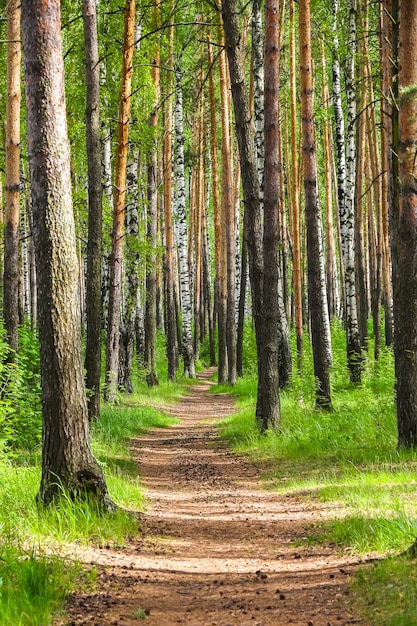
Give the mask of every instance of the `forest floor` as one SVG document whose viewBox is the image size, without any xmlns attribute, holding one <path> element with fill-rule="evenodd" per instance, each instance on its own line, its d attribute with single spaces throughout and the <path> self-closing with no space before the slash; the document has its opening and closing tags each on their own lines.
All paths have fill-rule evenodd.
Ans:
<svg viewBox="0 0 417 626">
<path fill-rule="evenodd" d="M 309 626 L 333 626 L 364 623 L 353 611 L 348 579 L 357 566 L 357 559 L 330 546 L 303 545 L 307 527 L 338 514 L 328 506 L 309 500 L 277 495 L 262 486 L 259 470 L 246 459 L 230 452 L 219 438 L 215 421 L 234 412 L 231 396 L 209 393 L 210 379 L 215 370 L 209 369 L 199 375 L 199 381 L 189 388 L 189 393 L 169 412 L 181 421 L 167 429 L 154 429 L 132 441 L 133 452 L 138 462 L 141 483 L 147 488 L 148 508 L 141 518 L 139 535 L 121 549 L 87 549 L 81 558 L 96 564 L 99 573 L 94 591 L 74 594 L 69 601 L 65 620 L 58 623 L 70 626 L 137 626 L 142 618 L 150 626 L 169 626 L 179 624 L 191 626 L 280 626 L 286 624 Z"/>
</svg>

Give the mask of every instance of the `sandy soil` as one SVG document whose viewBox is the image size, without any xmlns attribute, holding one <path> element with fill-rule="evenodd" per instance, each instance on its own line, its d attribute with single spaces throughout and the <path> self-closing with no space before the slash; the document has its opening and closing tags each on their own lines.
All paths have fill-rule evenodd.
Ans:
<svg viewBox="0 0 417 626">
<path fill-rule="evenodd" d="M 99 575 L 95 592 L 88 595 L 75 594 L 69 601 L 65 625 L 137 626 L 142 619 L 150 626 L 168 626 L 179 624 L 194 626 L 277 626 L 288 624 L 307 626 L 332 626 L 365 623 L 352 613 L 348 585 L 349 577 L 356 565 L 353 558 L 336 552 L 332 547 L 314 546 L 295 548 L 293 542 L 305 536 L 307 526 L 335 513 L 330 508 L 319 504 L 278 496 L 262 488 L 257 469 L 245 459 L 230 453 L 218 439 L 215 421 L 233 412 L 231 397 L 208 393 L 213 369 L 204 372 L 185 398 L 169 412 L 182 420 L 170 429 L 154 429 L 132 442 L 134 454 L 138 461 L 141 480 L 148 490 L 149 506 L 141 524 L 141 534 L 124 548 L 117 550 L 89 550 L 83 557 L 98 565 Z"/>
</svg>

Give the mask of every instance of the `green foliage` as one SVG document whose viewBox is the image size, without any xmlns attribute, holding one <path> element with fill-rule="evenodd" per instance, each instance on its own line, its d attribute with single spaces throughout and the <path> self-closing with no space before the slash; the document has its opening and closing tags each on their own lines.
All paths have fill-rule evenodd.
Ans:
<svg viewBox="0 0 417 626">
<path fill-rule="evenodd" d="M 23 447 L 32 449 L 37 446 L 41 438 L 41 417 L 40 378 L 38 348 L 37 338 L 30 329 L 25 327 L 21 329 L 19 338 L 20 346 L 19 356 L 16 363 L 8 362 L 9 348 L 2 333 L 0 340 L 0 452 Z"/>
<path fill-rule="evenodd" d="M 0 552 L 0 623 L 6 626 L 45 626 L 52 623 L 52 613 L 62 609 L 68 592 L 73 588 L 75 584 L 85 578 L 85 574 L 79 565 L 57 557 L 38 556 L 33 552 L 24 552 L 12 547 L 1 547 Z"/>
<path fill-rule="evenodd" d="M 233 392 L 238 392 L 237 413 L 222 422 L 221 432 L 235 450 L 249 455 L 263 470 L 269 487 L 280 493 L 308 500 L 314 499 L 325 503 L 326 509 L 334 512 L 334 517 L 313 524 L 306 529 L 306 543 L 334 543 L 357 554 L 382 556 L 402 553 L 415 543 L 417 535 L 417 451 L 398 451 L 394 396 L 394 367 L 392 350 L 383 349 L 378 363 L 373 360 L 373 336 L 369 333 L 369 355 L 365 358 L 362 383 L 354 385 L 350 382 L 347 368 L 344 332 L 340 323 L 334 322 L 332 330 L 334 365 L 331 378 L 334 413 L 315 410 L 311 346 L 306 342 L 302 372 L 294 374 L 287 390 L 281 392 L 282 419 L 280 432 L 259 434 L 255 426 L 254 409 L 256 398 L 256 381 L 250 377 L 238 382 Z M 399 557 L 382 561 L 373 568 L 360 571 L 353 587 L 358 607 L 370 625 L 397 626 L 417 623 L 416 600 L 415 563 Z M 227 391 L 229 387 L 215 389 Z"/>
<path fill-rule="evenodd" d="M 355 602 L 369 626 L 411 626 L 417 624 L 417 580 L 415 575 L 416 567 L 416 561 L 401 557 L 398 557 L 376 562 L 371 566 L 360 571 L 352 586 Z"/>
</svg>

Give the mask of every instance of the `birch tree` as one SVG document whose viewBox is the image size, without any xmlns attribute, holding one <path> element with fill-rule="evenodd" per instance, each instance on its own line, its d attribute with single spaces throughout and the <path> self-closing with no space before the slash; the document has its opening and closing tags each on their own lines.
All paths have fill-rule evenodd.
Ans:
<svg viewBox="0 0 417 626">
<path fill-rule="evenodd" d="M 336 136 L 338 179 L 338 200 L 344 272 L 345 298 L 345 321 L 348 365 L 352 382 L 359 382 L 361 378 L 361 349 L 357 313 L 354 256 L 354 214 L 355 180 L 356 170 L 355 139 L 356 97 L 354 87 L 354 56 L 356 45 L 355 19 L 356 5 L 355 0 L 351 0 L 349 23 L 349 56 L 346 69 L 346 86 L 348 102 L 348 126 L 346 139 L 341 93 L 340 64 L 338 56 L 338 46 L 337 29 L 339 5 L 338 0 L 333 0 L 334 38 L 335 58 L 333 64 L 333 95 L 336 126 Z"/>
<path fill-rule="evenodd" d="M 175 70 L 176 80 L 175 130 L 176 146 L 176 225 L 180 278 L 182 314 L 182 352 L 184 364 L 184 376 L 191 378 L 195 378 L 194 355 L 192 329 L 192 323 L 193 313 L 188 266 L 187 243 L 186 200 L 185 172 L 184 167 L 184 138 L 182 92 L 182 75 L 178 65 Z"/>
</svg>

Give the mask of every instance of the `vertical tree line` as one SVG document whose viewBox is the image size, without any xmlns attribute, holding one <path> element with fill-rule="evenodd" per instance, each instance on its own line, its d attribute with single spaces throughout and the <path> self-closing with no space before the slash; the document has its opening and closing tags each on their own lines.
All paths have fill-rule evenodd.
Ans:
<svg viewBox="0 0 417 626">
<path fill-rule="evenodd" d="M 51 395 L 54 387 L 62 421 L 68 418 L 66 405 L 79 412 L 85 458 L 74 465 L 83 476 L 94 476 L 100 493 L 107 493 L 87 446 L 88 428 L 84 423 L 85 405 L 90 418 L 99 418 L 103 376 L 105 401 L 115 402 L 118 390 L 133 391 L 132 375 L 144 377 L 149 385 L 157 385 L 161 349 L 167 358 L 164 376 L 173 381 L 180 373 L 193 378 L 199 361 L 217 362 L 219 382 L 235 385 L 237 376 L 252 368 L 258 379 L 256 418 L 260 431 L 280 428 L 280 388 L 289 382 L 292 371 L 289 328 L 295 329 L 299 369 L 303 369 L 303 343 L 312 339 L 317 408 L 332 408 L 330 321 L 340 317 L 345 329 L 347 365 L 352 384 L 360 382 L 370 336 L 374 338 L 376 360 L 382 347 L 381 319 L 385 321 L 385 345 L 394 341 L 400 445 L 415 447 L 417 427 L 414 356 L 416 342 L 414 264 L 417 243 L 413 234 L 415 141 L 413 6 L 392 0 L 375 5 L 366 0 L 316 2 L 314 23 L 309 2 L 254 1 L 242 7 L 236 0 L 224 0 L 221 10 L 209 4 L 197 8 L 183 3 L 154 3 L 143 7 L 130 0 L 121 9 L 116 3 L 83 1 L 82 21 L 77 20 L 72 5 L 49 0 L 45 3 L 8 2 L 3 26 L 7 67 L 5 94 L 3 318 L 11 358 L 19 358 L 18 330 L 27 315 L 40 330 L 46 431 L 52 428 Z M 20 115 L 20 18 L 24 29 L 26 100 Z M 45 465 L 40 497 L 49 500 L 51 471 L 66 481 L 64 469 Z M 52 381 L 51 363 L 73 378 L 78 400 L 67 398 L 65 377 Z M 57 106 L 55 125 L 36 108 L 43 88 L 46 106 Z M 74 327 L 64 361 L 57 347 L 69 324 Z M 250 363 L 243 347 L 254 333 L 257 363 Z M 54 18 L 43 32 L 32 28 L 32 21 L 45 19 L 49 11 Z M 86 404 L 81 359 L 82 332 L 85 343 Z M 57 65 L 44 58 L 48 44 L 57 52 Z M 30 178 L 30 196 L 22 191 L 24 178 Z M 46 458 L 55 443 L 45 440 Z M 105 365 L 101 359 L 103 337 L 106 344 Z M 34 243 L 36 271 L 30 254 Z M 74 46 L 81 34 L 85 46 Z M 62 50 L 57 31 L 62 27 Z"/>
</svg>

